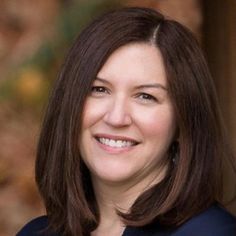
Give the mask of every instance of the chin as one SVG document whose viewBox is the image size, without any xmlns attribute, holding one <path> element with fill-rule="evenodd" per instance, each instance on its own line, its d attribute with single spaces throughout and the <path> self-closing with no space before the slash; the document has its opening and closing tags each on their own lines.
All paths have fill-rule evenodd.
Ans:
<svg viewBox="0 0 236 236">
<path fill-rule="evenodd" d="M 110 167 L 110 169 L 106 171 L 103 168 L 103 171 L 97 171 L 96 173 L 92 173 L 92 179 L 96 181 L 97 180 L 101 181 L 105 183 L 114 184 L 121 184 L 128 183 L 130 179 L 132 179 L 133 174 L 126 171 L 126 172 L 119 170 L 112 170 Z"/>
</svg>

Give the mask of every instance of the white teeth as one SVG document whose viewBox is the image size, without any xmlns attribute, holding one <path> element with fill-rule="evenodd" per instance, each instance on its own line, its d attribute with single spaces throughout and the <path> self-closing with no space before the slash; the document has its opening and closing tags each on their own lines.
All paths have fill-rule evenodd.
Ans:
<svg viewBox="0 0 236 236">
<path fill-rule="evenodd" d="M 117 140 L 110 139 L 106 138 L 98 138 L 98 140 L 99 142 L 108 146 L 118 148 L 129 147 L 134 145 L 134 142 L 129 141 Z"/>
</svg>

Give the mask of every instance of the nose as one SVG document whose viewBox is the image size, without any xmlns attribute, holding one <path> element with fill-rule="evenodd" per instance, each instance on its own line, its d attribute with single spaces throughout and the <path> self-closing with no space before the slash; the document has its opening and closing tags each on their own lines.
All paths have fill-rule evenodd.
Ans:
<svg viewBox="0 0 236 236">
<path fill-rule="evenodd" d="M 116 98 L 110 103 L 106 110 L 106 112 L 104 116 L 104 121 L 109 125 L 115 127 L 122 127 L 129 126 L 132 122 L 132 121 L 129 108 L 128 107 L 127 101 L 124 100 L 126 99 L 119 98 L 121 99 Z"/>
</svg>

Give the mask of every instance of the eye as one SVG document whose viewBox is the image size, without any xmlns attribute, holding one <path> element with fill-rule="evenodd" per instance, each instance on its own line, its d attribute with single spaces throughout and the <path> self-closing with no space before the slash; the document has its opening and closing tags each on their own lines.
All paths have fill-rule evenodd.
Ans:
<svg viewBox="0 0 236 236">
<path fill-rule="evenodd" d="M 153 96 L 149 94 L 145 93 L 141 93 L 137 95 L 138 98 L 145 102 L 153 102 L 151 101 L 155 102 L 158 100 Z"/>
<path fill-rule="evenodd" d="M 91 89 L 91 94 L 97 95 L 101 95 L 105 93 L 108 93 L 108 89 L 102 86 L 92 86 Z"/>
</svg>

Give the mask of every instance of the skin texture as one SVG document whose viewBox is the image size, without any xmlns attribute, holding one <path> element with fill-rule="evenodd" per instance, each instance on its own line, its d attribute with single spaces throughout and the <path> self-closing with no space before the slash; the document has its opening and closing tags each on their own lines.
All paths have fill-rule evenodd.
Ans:
<svg viewBox="0 0 236 236">
<path fill-rule="evenodd" d="M 91 93 L 88 97 L 85 106 L 82 124 L 82 133 L 80 145 L 81 155 L 83 159 L 90 171 L 94 187 L 97 200 L 101 211 L 102 218 L 106 219 L 107 225 L 109 224 L 107 219 L 113 219 L 113 225 L 115 214 L 111 213 L 108 209 L 118 207 L 124 210 L 128 209 L 139 194 L 146 188 L 152 184 L 160 181 L 163 177 L 169 161 L 167 153 L 175 135 L 176 126 L 175 117 L 172 104 L 168 94 L 168 89 L 165 70 L 159 50 L 153 45 L 146 43 L 133 43 L 119 48 L 110 56 L 99 72 L 95 81 L 91 89 Z M 119 140 L 132 141 L 135 145 L 120 147 L 112 147 L 105 144 L 101 144 L 97 139 L 98 137 Z M 97 233 L 103 225 L 101 220 L 100 228 L 97 229 Z M 108 232 L 117 235 L 114 231 Z M 101 230 L 101 234 L 106 232 Z M 120 232 L 118 228 L 116 232 Z"/>
</svg>

